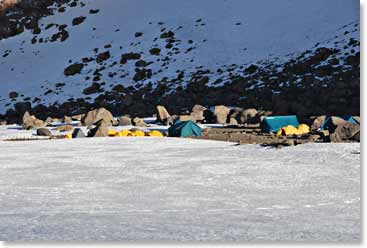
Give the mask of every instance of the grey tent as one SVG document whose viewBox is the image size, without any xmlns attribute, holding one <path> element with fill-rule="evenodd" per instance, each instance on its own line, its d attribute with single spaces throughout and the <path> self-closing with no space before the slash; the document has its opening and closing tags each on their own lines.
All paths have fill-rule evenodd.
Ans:
<svg viewBox="0 0 367 248">
<path fill-rule="evenodd" d="M 72 134 L 72 138 L 85 138 L 86 136 L 82 129 L 80 128 L 75 128 Z"/>
</svg>

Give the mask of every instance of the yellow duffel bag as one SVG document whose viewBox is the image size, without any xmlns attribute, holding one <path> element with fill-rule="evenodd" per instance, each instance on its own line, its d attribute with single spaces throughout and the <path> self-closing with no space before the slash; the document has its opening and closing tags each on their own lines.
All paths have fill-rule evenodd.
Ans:
<svg viewBox="0 0 367 248">
<path fill-rule="evenodd" d="M 72 134 L 70 133 L 65 135 L 65 139 L 72 139 Z"/>
<path fill-rule="evenodd" d="M 109 130 L 108 132 L 108 136 L 113 137 L 118 136 L 118 132 L 115 130 Z"/>
<path fill-rule="evenodd" d="M 140 130 L 136 130 L 131 132 L 133 136 L 137 137 L 141 137 L 145 136 L 145 132 L 144 132 Z"/>
<path fill-rule="evenodd" d="M 286 126 L 278 130 L 277 134 L 276 134 L 277 136 L 286 135 L 286 136 L 291 135 L 298 135 L 302 134 L 296 127 L 289 125 L 290 126 Z"/>
<path fill-rule="evenodd" d="M 119 137 L 124 137 L 133 136 L 132 132 L 129 130 L 121 130 L 118 134 Z"/>
<path fill-rule="evenodd" d="M 162 133 L 160 131 L 156 130 L 153 130 L 149 132 L 148 131 L 147 136 L 156 137 L 164 137 Z"/>
<path fill-rule="evenodd" d="M 298 129 L 302 134 L 306 134 L 310 132 L 310 127 L 308 125 L 304 124 L 300 124 L 298 127 Z"/>
</svg>

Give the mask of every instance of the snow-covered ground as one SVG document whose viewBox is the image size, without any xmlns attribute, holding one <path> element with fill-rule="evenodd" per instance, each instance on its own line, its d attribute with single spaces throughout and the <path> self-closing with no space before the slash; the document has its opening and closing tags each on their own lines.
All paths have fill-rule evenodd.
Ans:
<svg viewBox="0 0 367 248">
<path fill-rule="evenodd" d="M 269 240 L 342 241 L 357 241 L 361 239 L 360 178 L 360 144 L 309 144 L 277 150 L 253 145 L 238 146 L 233 143 L 171 138 L 122 138 L 90 138 L 86 139 L 0 142 L 0 240 L 201 240 L 236 240 L 259 241 Z"/>
</svg>

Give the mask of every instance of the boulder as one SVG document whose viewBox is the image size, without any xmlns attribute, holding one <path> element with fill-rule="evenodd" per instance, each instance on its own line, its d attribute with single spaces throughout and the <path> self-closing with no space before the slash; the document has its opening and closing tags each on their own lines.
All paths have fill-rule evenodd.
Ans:
<svg viewBox="0 0 367 248">
<path fill-rule="evenodd" d="M 311 130 L 318 130 L 324 122 L 326 118 L 325 114 L 324 116 L 319 116 L 315 118 L 311 126 Z"/>
<path fill-rule="evenodd" d="M 121 126 L 127 126 L 132 125 L 132 121 L 130 117 L 126 116 L 123 116 L 119 118 L 118 121 L 118 125 Z"/>
<path fill-rule="evenodd" d="M 102 120 L 103 123 L 107 125 L 107 126 L 112 125 L 113 119 L 111 112 L 110 112 L 104 108 L 98 108 L 100 109 L 93 110 L 88 112 L 86 116 L 84 117 L 82 121 L 83 125 L 88 126 L 90 126 Z"/>
<path fill-rule="evenodd" d="M 178 118 L 179 121 L 188 121 L 192 120 L 191 117 L 192 119 L 191 115 L 180 115 Z"/>
<path fill-rule="evenodd" d="M 53 118 L 51 117 L 47 117 L 45 121 L 46 124 L 51 124 L 53 122 Z"/>
<path fill-rule="evenodd" d="M 63 121 L 63 123 L 68 124 L 72 122 L 72 118 L 68 116 L 64 116 Z"/>
<path fill-rule="evenodd" d="M 144 121 L 144 120 L 138 117 L 135 117 L 133 120 L 134 125 L 140 127 L 146 127 L 147 125 Z"/>
<path fill-rule="evenodd" d="M 317 134 L 313 134 L 309 136 L 308 139 L 309 142 L 314 142 L 320 139 L 321 137 L 321 136 Z"/>
<path fill-rule="evenodd" d="M 257 110 L 252 108 L 253 109 L 246 109 L 242 111 L 241 118 L 241 122 L 242 124 L 246 123 L 250 124 L 254 124 L 259 122 L 259 121 L 257 117 L 256 119 L 258 112 Z"/>
<path fill-rule="evenodd" d="M 342 125 L 338 125 L 333 133 L 330 134 L 330 141 L 334 143 L 336 143 L 354 140 L 355 141 L 360 141 L 360 125 L 347 122 L 346 124 Z"/>
<path fill-rule="evenodd" d="M 210 109 L 207 109 L 203 111 L 203 114 L 205 123 L 214 123 L 216 122 L 216 118 L 214 114 Z"/>
<path fill-rule="evenodd" d="M 228 114 L 230 113 L 230 109 L 227 107 L 223 105 L 219 105 L 221 106 L 215 106 L 214 114 L 216 118 L 216 123 L 219 124 L 225 124 L 227 121 Z"/>
<path fill-rule="evenodd" d="M 232 119 L 236 120 L 237 123 L 241 123 L 241 118 L 243 110 L 242 108 L 234 108 L 233 110 L 232 108 L 229 114 L 229 119 L 234 118 Z M 233 120 L 232 121 L 233 123 Z"/>
<path fill-rule="evenodd" d="M 40 136 L 52 136 L 52 134 L 50 130 L 46 128 L 38 128 L 37 131 L 37 135 Z"/>
<path fill-rule="evenodd" d="M 61 132 L 64 132 L 71 131 L 75 128 L 71 125 L 63 125 L 56 128 L 56 129 Z"/>
<path fill-rule="evenodd" d="M 37 119 L 34 115 L 30 115 L 28 111 L 27 110 L 23 116 L 23 128 L 27 130 L 35 128 L 39 128 L 44 126 L 46 124 L 41 120 Z"/>
<path fill-rule="evenodd" d="M 108 135 L 109 128 L 107 124 L 107 123 L 102 120 L 99 120 L 96 125 L 93 129 L 89 130 L 88 135 L 88 137 L 107 137 Z"/>
<path fill-rule="evenodd" d="M 236 118 L 231 117 L 229 123 L 229 125 L 236 126 L 238 126 L 238 122 L 237 122 Z"/>
<path fill-rule="evenodd" d="M 71 119 L 74 121 L 81 121 L 85 115 L 86 114 L 78 114 L 80 115 L 75 115 L 71 116 Z"/>
<path fill-rule="evenodd" d="M 163 106 L 158 105 L 156 108 L 157 108 L 157 113 L 158 121 L 160 121 L 160 122 L 168 125 L 169 124 L 168 122 L 170 118 L 170 115 L 165 107 Z"/>
<path fill-rule="evenodd" d="M 203 122 L 205 120 L 204 113 L 204 112 L 207 108 L 201 105 L 196 104 L 193 108 L 191 114 L 190 113 L 191 119 L 192 121 L 197 122 Z"/>
</svg>

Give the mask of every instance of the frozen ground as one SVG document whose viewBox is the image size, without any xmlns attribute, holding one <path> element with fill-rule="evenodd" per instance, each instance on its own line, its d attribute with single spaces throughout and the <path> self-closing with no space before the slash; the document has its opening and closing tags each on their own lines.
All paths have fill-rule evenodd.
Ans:
<svg viewBox="0 0 367 248">
<path fill-rule="evenodd" d="M 266 240 L 299 241 L 360 241 L 360 144 L 309 144 L 277 150 L 253 145 L 237 146 L 231 143 L 184 139 L 147 137 L 143 138 L 93 138 L 73 140 L 53 140 L 14 142 L 0 141 L 0 240 L 212 240 L 229 240 L 262 241 Z"/>
</svg>

